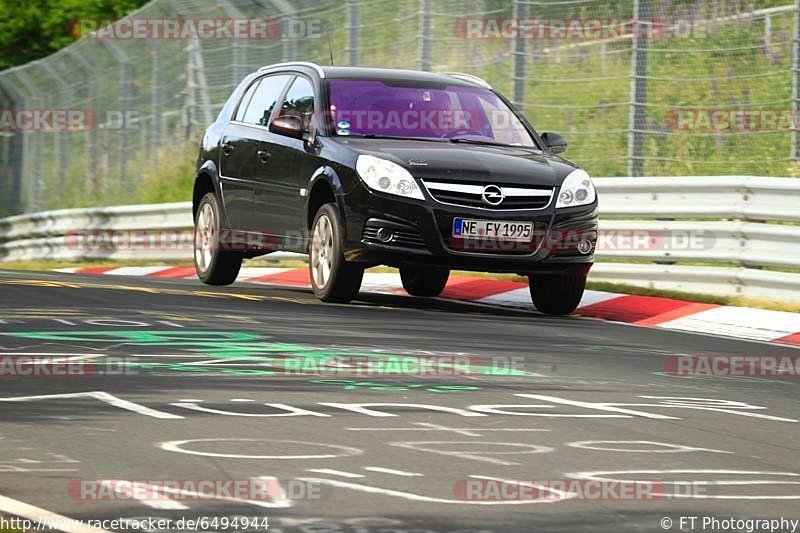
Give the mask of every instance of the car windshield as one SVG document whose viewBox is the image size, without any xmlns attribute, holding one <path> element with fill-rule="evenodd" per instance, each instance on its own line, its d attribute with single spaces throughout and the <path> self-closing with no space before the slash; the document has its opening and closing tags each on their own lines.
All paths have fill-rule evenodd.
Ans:
<svg viewBox="0 0 800 533">
<path fill-rule="evenodd" d="M 330 109 L 333 128 L 338 136 L 365 136 L 451 140 L 455 142 L 468 142 L 528 147 L 536 147 L 534 140 L 522 123 L 505 102 L 490 90 L 453 85 L 426 86 L 373 80 L 334 79 L 328 82 Z"/>
</svg>

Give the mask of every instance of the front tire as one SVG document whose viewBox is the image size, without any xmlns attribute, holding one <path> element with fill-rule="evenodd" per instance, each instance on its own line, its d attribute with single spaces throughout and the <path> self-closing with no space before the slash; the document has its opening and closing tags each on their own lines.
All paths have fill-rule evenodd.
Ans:
<svg viewBox="0 0 800 533">
<path fill-rule="evenodd" d="M 586 282 L 586 274 L 581 272 L 553 274 L 533 274 L 529 276 L 529 286 L 533 303 L 537 310 L 545 314 L 561 316 L 571 314 L 578 306 L 584 293 Z"/>
<path fill-rule="evenodd" d="M 434 297 L 439 295 L 446 286 L 450 273 L 450 269 L 437 268 L 433 267 L 427 268 L 407 266 L 399 268 L 402 283 L 404 288 L 409 295 L 420 297 Z"/>
<path fill-rule="evenodd" d="M 194 247 L 194 263 L 198 278 L 205 284 L 218 286 L 231 284 L 236 280 L 242 264 L 242 254 L 238 252 L 226 251 L 221 251 L 219 242 L 221 213 L 218 201 L 214 193 L 207 193 L 200 201 L 195 218 Z"/>
<path fill-rule="evenodd" d="M 350 263 L 344 260 L 342 226 L 335 203 L 329 203 L 321 206 L 316 215 L 312 226 L 309 256 L 309 270 L 313 291 L 320 300 L 327 302 L 347 303 L 356 297 L 360 289 L 363 277 L 364 268 L 360 264 Z"/>
</svg>

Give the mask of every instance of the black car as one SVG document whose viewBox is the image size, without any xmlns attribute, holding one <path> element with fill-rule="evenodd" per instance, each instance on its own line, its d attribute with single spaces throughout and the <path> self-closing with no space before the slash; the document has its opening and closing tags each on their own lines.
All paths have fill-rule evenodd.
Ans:
<svg viewBox="0 0 800 533">
<path fill-rule="evenodd" d="M 376 265 L 398 266 L 405 290 L 413 296 L 433 297 L 442 292 L 452 269 L 529 275 L 533 305 L 546 314 L 568 314 L 578 306 L 593 259 L 597 233 L 597 196 L 589 174 L 556 154 L 567 149 L 563 138 L 551 133 L 539 134 L 509 102 L 480 78 L 460 73 L 436 73 L 374 68 L 324 67 L 311 63 L 295 62 L 267 66 L 247 76 L 234 91 L 217 118 L 204 134 L 193 193 L 195 225 L 195 261 L 198 277 L 207 284 L 226 285 L 235 281 L 243 259 L 279 250 L 308 253 L 311 282 L 316 295 L 324 301 L 347 302 L 358 294 L 365 268 Z"/>
</svg>

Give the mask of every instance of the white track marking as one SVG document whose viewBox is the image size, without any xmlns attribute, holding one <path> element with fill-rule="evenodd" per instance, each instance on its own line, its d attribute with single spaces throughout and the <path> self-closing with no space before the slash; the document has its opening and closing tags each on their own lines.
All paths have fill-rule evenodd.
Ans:
<svg viewBox="0 0 800 533">
<path fill-rule="evenodd" d="M 333 475 L 348 478 L 363 478 L 364 476 L 360 474 L 331 469 L 308 469 L 307 472 L 311 472 L 320 474 Z"/>
<path fill-rule="evenodd" d="M 318 478 L 299 478 L 301 481 L 327 484 L 334 487 L 343 488 L 370 494 L 377 494 L 412 501 L 431 503 L 453 504 L 460 505 L 484 505 L 488 506 L 501 505 L 517 505 L 551 503 L 556 503 L 569 498 L 569 493 L 553 490 L 554 494 L 560 492 L 563 497 L 555 499 L 521 500 L 493 501 L 471 501 L 431 497 L 413 493 L 365 485 L 343 481 Z M 495 479 L 493 478 L 483 478 L 486 479 Z"/>
<path fill-rule="evenodd" d="M 484 417 L 489 415 L 456 408 L 423 404 L 401 403 L 347 403 L 321 402 L 318 404 L 350 411 L 369 416 L 376 417 L 395 417 L 399 415 L 370 409 L 366 407 L 398 407 L 424 409 L 452 414 L 465 417 Z"/>
<path fill-rule="evenodd" d="M 504 484 L 513 485 L 517 485 L 541 490 L 545 490 L 551 493 L 559 496 L 559 498 L 545 499 L 544 503 L 556 502 L 576 498 L 578 495 L 574 493 L 566 491 L 562 491 L 545 485 L 540 485 L 534 482 L 530 482 L 521 480 L 515 480 L 490 476 L 470 475 L 469 478 L 491 481 L 496 481 Z"/>
<path fill-rule="evenodd" d="M 627 441 L 625 440 L 593 440 L 591 441 L 578 441 L 566 443 L 571 447 L 599 451 L 605 451 L 629 453 L 672 453 L 703 452 L 727 454 L 734 453 L 729 451 L 710 449 L 652 441 L 636 440 Z M 649 445 L 654 446 L 650 448 L 616 448 L 605 445 L 617 445 L 619 444 L 626 444 Z"/>
<path fill-rule="evenodd" d="M 6 514 L 31 520 L 37 522 L 50 525 L 50 523 L 55 530 L 54 526 L 57 522 L 60 526 L 57 530 L 67 533 L 110 533 L 106 530 L 92 527 L 69 518 L 26 503 L 2 496 L 0 496 L 0 510 Z"/>
<path fill-rule="evenodd" d="M 364 467 L 364 469 L 369 471 L 389 474 L 401 476 L 406 477 L 420 477 L 424 474 L 419 473 L 397 470 L 379 467 L 373 467 Z"/>
<path fill-rule="evenodd" d="M 148 276 L 155 273 L 167 270 L 172 267 L 156 266 L 151 266 L 149 267 L 146 266 L 142 267 L 120 267 L 104 272 L 104 275 L 127 276 Z"/>
<path fill-rule="evenodd" d="M 127 401 L 102 391 L 93 391 L 87 392 L 19 397 L 5 398 L 0 398 L 0 402 L 19 402 L 43 400 L 58 399 L 85 398 L 93 398 L 118 408 L 134 412 L 143 415 L 161 419 L 185 419 L 182 416 L 155 410 L 133 402 Z"/>
<path fill-rule="evenodd" d="M 17 458 L 16 460 L 0 461 L 0 473 L 5 472 L 60 472 L 77 471 L 79 468 L 47 468 L 47 466 L 55 466 L 59 464 L 70 464 L 77 465 L 81 462 L 60 454 L 52 453 L 45 453 L 50 458 L 45 460 L 39 459 Z M 18 448 L 17 451 L 23 451 L 29 448 Z M 40 468 L 30 466 L 32 465 L 41 466 Z"/>
<path fill-rule="evenodd" d="M 106 354 L 88 353 L 73 353 L 59 352 L 53 353 L 31 352 L 0 352 L 0 355 L 4 356 L 34 356 L 38 358 L 48 358 L 50 357 L 64 359 L 79 359 L 97 357 L 106 357 Z"/>
<path fill-rule="evenodd" d="M 132 499 L 150 508 L 160 510 L 186 510 L 190 508 L 177 500 L 164 497 L 157 499 L 140 499 L 135 497 L 136 491 L 132 491 Z M 104 480 L 97 480 L 101 484 L 105 483 L 113 486 L 119 483 L 127 483 L 126 481 L 108 479 Z M 148 484 L 149 485 L 142 485 L 148 487 L 148 493 L 152 494 L 156 492 L 164 493 L 165 491 Z"/>
<path fill-rule="evenodd" d="M 362 449 L 329 444 L 301 441 L 273 439 L 222 438 L 207 438 L 205 439 L 196 439 L 164 442 L 159 445 L 162 450 L 192 455 L 227 458 L 262 459 L 318 459 L 335 458 L 360 455 L 364 453 Z M 260 442 L 315 446 L 319 448 L 331 449 L 340 453 L 334 453 L 307 455 L 242 455 L 200 451 L 185 449 L 184 445 L 197 442 Z"/>
<path fill-rule="evenodd" d="M 499 442 L 479 441 L 408 441 L 387 443 L 392 446 L 419 451 L 484 462 L 505 466 L 516 465 L 520 463 L 488 457 L 495 455 L 522 455 L 548 453 L 554 451 L 551 447 L 530 444 Z M 481 447 L 481 451 L 461 450 L 444 450 L 429 446 L 437 446 L 461 445 Z M 493 446 L 510 448 L 517 451 L 487 451 L 487 447 Z"/>
<path fill-rule="evenodd" d="M 650 413 L 617 407 L 600 403 L 583 402 L 579 401 L 565 399 L 557 397 L 544 395 L 524 394 L 515 394 L 516 396 L 559 404 L 572 406 L 615 413 L 632 416 L 636 416 L 654 419 L 666 419 L 679 420 L 680 418 L 669 416 Z"/>
<path fill-rule="evenodd" d="M 247 504 L 265 508 L 287 508 L 292 506 L 292 502 L 285 497 L 285 494 L 281 488 L 275 501 L 253 500 L 228 496 L 218 495 L 211 499 L 215 501 L 226 501 Z M 147 485 L 151 491 L 158 492 L 175 494 L 200 501 L 206 502 L 210 499 L 205 495 L 193 491 L 168 487 Z M 253 479 L 265 480 L 274 482 L 279 488 L 280 486 L 277 479 L 271 476 L 261 476 Z M 146 503 L 142 500 L 141 503 Z"/>
<path fill-rule="evenodd" d="M 305 416 L 330 417 L 331 415 L 306 410 L 301 408 L 296 408 L 285 404 L 271 403 L 266 403 L 262 405 L 275 408 L 283 409 L 286 413 L 241 413 L 202 407 L 191 402 L 179 402 L 170 404 L 170 405 L 187 409 L 197 411 L 220 415 L 246 417 L 284 417 Z"/>
<path fill-rule="evenodd" d="M 404 428 L 400 427 L 392 428 L 344 428 L 350 431 L 440 431 L 451 432 L 465 436 L 483 437 L 482 432 L 547 432 L 551 431 L 550 429 L 534 428 L 481 428 L 477 429 L 473 428 L 453 428 L 431 423 L 419 422 L 413 424 L 420 427 L 410 427 Z"/>
<path fill-rule="evenodd" d="M 645 480 L 638 480 L 626 478 L 617 478 L 616 476 L 638 475 L 651 476 L 655 475 L 688 474 L 735 475 L 744 476 L 778 476 L 795 478 L 791 480 L 771 480 L 767 479 L 739 480 L 687 480 L 659 481 L 664 485 L 681 485 L 740 486 L 771 485 L 800 485 L 800 474 L 789 472 L 731 470 L 679 469 L 677 470 L 633 470 L 611 471 L 578 472 L 564 474 L 568 477 L 579 479 L 615 482 L 652 482 L 652 477 Z M 662 496 L 675 498 L 694 499 L 745 500 L 800 500 L 800 494 L 794 495 L 723 495 L 668 493 L 664 493 L 651 493 L 655 496 Z"/>
<path fill-rule="evenodd" d="M 709 398 L 678 397 L 660 396 L 639 396 L 640 398 L 649 399 L 658 399 L 663 401 L 657 404 L 638 404 L 638 406 L 687 409 L 710 411 L 763 419 L 783 422 L 798 423 L 798 420 L 752 412 L 746 410 L 766 410 L 766 407 L 747 404 L 742 402 Z"/>
</svg>

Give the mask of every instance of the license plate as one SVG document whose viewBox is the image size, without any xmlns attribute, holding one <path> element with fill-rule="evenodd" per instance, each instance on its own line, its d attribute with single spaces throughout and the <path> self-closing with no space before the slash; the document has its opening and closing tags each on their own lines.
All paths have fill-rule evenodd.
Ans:
<svg viewBox="0 0 800 533">
<path fill-rule="evenodd" d="M 473 239 L 494 239 L 502 241 L 523 242 L 531 242 L 533 235 L 533 222 L 497 221 L 473 219 L 455 218 L 453 222 L 453 230 L 452 235 L 454 238 Z"/>
</svg>

